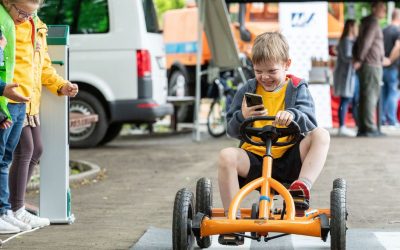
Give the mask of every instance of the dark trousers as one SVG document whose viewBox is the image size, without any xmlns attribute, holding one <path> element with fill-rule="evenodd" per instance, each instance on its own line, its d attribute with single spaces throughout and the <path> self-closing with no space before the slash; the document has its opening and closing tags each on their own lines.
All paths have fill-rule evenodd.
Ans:
<svg viewBox="0 0 400 250">
<path fill-rule="evenodd" d="M 377 110 L 377 106 L 380 94 L 380 85 L 382 78 L 382 67 L 378 67 L 365 64 L 357 71 L 360 82 L 360 87 L 359 114 L 359 133 L 373 133 L 377 131 L 376 121 L 375 116 Z"/>
<path fill-rule="evenodd" d="M 14 152 L 12 165 L 11 166 L 9 176 L 9 184 L 10 196 L 9 201 L 11 205 L 13 211 L 17 211 L 19 209 L 24 206 L 26 188 L 35 167 L 39 162 L 43 149 L 40 130 L 40 126 L 34 127 L 29 126 L 25 126 L 22 131 L 20 139 L 18 144 Z"/>
</svg>

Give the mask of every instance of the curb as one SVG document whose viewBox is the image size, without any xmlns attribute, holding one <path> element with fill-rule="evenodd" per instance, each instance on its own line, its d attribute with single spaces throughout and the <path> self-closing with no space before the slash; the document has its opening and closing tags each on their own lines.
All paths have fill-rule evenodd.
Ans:
<svg viewBox="0 0 400 250">
<path fill-rule="evenodd" d="M 92 179 L 96 177 L 100 171 L 100 167 L 97 165 L 86 161 L 78 160 L 69 160 L 72 162 L 77 163 L 88 166 L 91 169 L 75 175 L 70 175 L 69 180 L 69 184 L 75 184 L 85 179 Z"/>
<path fill-rule="evenodd" d="M 69 176 L 69 184 L 79 184 L 82 180 L 87 179 L 91 180 L 92 179 L 96 178 L 96 177 L 100 171 L 101 170 L 99 166 L 93 163 L 85 161 L 79 160 L 70 160 L 70 163 L 77 163 L 83 165 L 84 165 L 90 169 L 90 170 L 77 174 Z M 29 191 L 38 190 L 40 186 L 40 181 L 35 184 L 29 183 L 28 183 L 27 187 L 27 191 Z"/>
</svg>

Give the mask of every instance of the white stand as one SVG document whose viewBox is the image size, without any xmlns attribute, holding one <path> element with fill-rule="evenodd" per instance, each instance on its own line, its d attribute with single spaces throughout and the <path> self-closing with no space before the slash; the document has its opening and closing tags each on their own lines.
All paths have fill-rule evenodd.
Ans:
<svg viewBox="0 0 400 250">
<path fill-rule="evenodd" d="M 44 87 L 43 89 L 40 114 L 42 137 L 44 149 L 40 164 L 40 208 L 39 212 L 41 217 L 49 218 L 51 223 L 72 223 L 75 219 L 71 213 L 69 184 L 69 153 L 68 130 L 69 119 L 68 114 L 68 98 L 57 96 L 51 93 Z M 49 45 L 49 53 L 52 60 L 55 61 L 63 62 L 63 65 L 53 64 L 59 74 L 66 79 L 68 70 L 67 55 L 67 45 Z"/>
</svg>

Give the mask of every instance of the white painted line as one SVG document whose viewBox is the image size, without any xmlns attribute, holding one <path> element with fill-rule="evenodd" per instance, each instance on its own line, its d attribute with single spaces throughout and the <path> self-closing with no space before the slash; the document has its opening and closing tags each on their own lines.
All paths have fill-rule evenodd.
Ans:
<svg viewBox="0 0 400 250">
<path fill-rule="evenodd" d="M 387 249 L 390 250 L 400 249 L 400 232 L 373 232 L 380 243 L 382 245 Z"/>
<path fill-rule="evenodd" d="M 212 243 L 209 249 L 245 249 L 250 249 L 251 241 L 251 239 L 247 238 L 245 238 L 244 244 L 239 246 L 230 246 L 222 245 L 218 243 L 218 239 L 219 235 L 213 235 L 212 238 Z M 247 234 L 245 235 L 249 235 L 251 234 Z"/>
<path fill-rule="evenodd" d="M 330 237 L 329 234 L 326 242 L 325 242 L 320 239 L 322 238 L 309 236 L 295 235 L 291 235 L 292 242 L 294 249 L 330 249 Z"/>
</svg>

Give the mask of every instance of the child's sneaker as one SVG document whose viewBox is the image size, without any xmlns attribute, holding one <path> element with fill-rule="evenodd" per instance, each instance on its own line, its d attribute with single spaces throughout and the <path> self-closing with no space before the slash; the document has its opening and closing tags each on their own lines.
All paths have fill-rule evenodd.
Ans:
<svg viewBox="0 0 400 250">
<path fill-rule="evenodd" d="M 1 219 L 10 224 L 18 228 L 22 231 L 27 231 L 32 229 L 33 228 L 29 225 L 25 223 L 14 217 L 14 215 L 12 211 L 11 210 L 7 210 L 7 213 L 2 216 Z"/>
<path fill-rule="evenodd" d="M 32 228 L 43 227 L 50 225 L 50 223 L 49 219 L 45 218 L 42 218 L 32 214 L 25 210 L 25 207 L 22 207 L 14 213 L 15 217 L 19 220 L 31 226 Z"/>
<path fill-rule="evenodd" d="M 0 234 L 8 234 L 19 233 L 21 230 L 17 227 L 7 222 L 0 218 Z"/>
<path fill-rule="evenodd" d="M 293 182 L 289 188 L 289 192 L 290 192 L 293 198 L 295 206 L 296 212 L 296 217 L 300 217 L 304 216 L 306 210 L 309 209 L 310 191 L 309 189 L 303 181 L 298 180 L 294 182 Z"/>
</svg>

